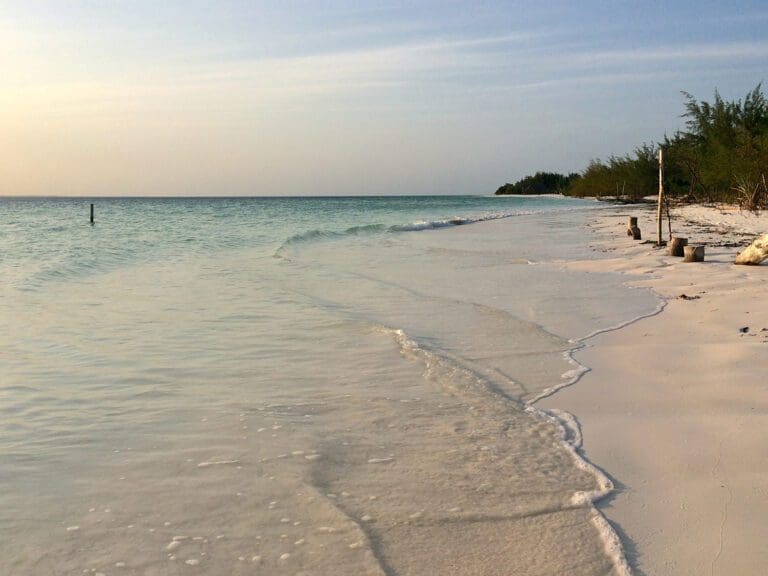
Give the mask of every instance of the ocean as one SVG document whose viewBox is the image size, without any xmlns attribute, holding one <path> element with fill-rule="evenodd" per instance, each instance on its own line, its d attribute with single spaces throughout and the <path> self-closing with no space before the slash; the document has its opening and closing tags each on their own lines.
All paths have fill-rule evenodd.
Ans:
<svg viewBox="0 0 768 576">
<path fill-rule="evenodd" d="M 627 288 L 621 275 L 578 272 L 568 262 L 601 257 L 589 245 L 588 221 L 598 203 L 556 197 L 402 196 L 315 198 L 0 198 L 0 575 L 314 574 L 318 575 L 541 574 L 629 574 L 617 534 L 591 503 L 611 491 L 610 478 L 582 457 L 578 422 L 568 413 L 536 409 L 536 400 L 576 381 L 586 369 L 571 357 L 588 336 L 653 312 L 659 304 L 650 292 Z M 88 224 L 89 203 L 95 203 L 95 225 Z"/>
</svg>

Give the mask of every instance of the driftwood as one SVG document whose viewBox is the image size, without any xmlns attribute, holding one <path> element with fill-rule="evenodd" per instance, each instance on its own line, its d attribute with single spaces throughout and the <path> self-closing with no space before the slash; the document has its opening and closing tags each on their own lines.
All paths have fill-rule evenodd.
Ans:
<svg viewBox="0 0 768 576">
<path fill-rule="evenodd" d="M 751 245 L 741 252 L 737 254 L 735 261 L 736 264 L 752 265 L 757 265 L 768 258 L 768 234 L 763 234 L 754 241 Z"/>
<path fill-rule="evenodd" d="M 673 237 L 670 242 L 668 246 L 668 251 L 669 255 L 679 257 L 684 257 L 684 248 L 688 243 L 688 238 Z"/>
<path fill-rule="evenodd" d="M 705 255 L 705 247 L 702 245 L 692 245 L 690 246 L 684 246 L 684 262 L 703 262 Z"/>
</svg>

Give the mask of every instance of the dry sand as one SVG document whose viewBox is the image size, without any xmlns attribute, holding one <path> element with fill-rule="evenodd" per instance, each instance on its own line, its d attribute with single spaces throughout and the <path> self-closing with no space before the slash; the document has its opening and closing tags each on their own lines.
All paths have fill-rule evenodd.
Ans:
<svg viewBox="0 0 768 576">
<path fill-rule="evenodd" d="M 768 280 L 768 265 L 753 267 L 732 265 L 738 245 L 747 245 L 759 232 L 768 232 L 768 217 L 713 207 L 686 207 L 673 211 L 673 232 L 707 246 L 705 263 L 685 263 L 648 244 L 642 244 L 626 236 L 627 215 L 636 215 L 645 238 L 655 238 L 655 211 L 647 207 L 627 206 L 603 211 L 589 225 L 596 234 L 593 246 L 608 253 L 609 260 L 571 264 L 581 270 L 613 270 L 627 273 L 629 285 L 652 288 L 667 304 L 662 313 L 590 339 L 574 358 L 591 369 L 578 383 L 539 403 L 546 408 L 562 408 L 574 414 L 582 424 L 585 456 L 613 477 L 617 490 L 598 506 L 621 536 L 630 562 L 636 575 L 755 575 L 768 573 Z"/>
</svg>

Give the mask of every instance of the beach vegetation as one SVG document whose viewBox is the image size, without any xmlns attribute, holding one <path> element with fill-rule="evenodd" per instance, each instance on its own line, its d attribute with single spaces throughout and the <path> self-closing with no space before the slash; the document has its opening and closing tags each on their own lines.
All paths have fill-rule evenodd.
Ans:
<svg viewBox="0 0 768 576">
<path fill-rule="evenodd" d="M 653 144 L 643 144 L 632 153 L 622 156 L 611 156 L 604 162 L 598 159 L 592 160 L 579 179 L 575 179 L 565 192 L 568 195 L 583 197 L 590 196 L 623 200 L 637 200 L 654 192 L 658 187 L 657 181 L 658 165 L 656 158 L 657 150 Z"/>
<path fill-rule="evenodd" d="M 605 160 L 593 159 L 579 175 L 570 175 L 548 189 L 572 196 L 637 201 L 658 192 L 658 149 L 664 150 L 664 189 L 669 196 L 678 201 L 735 203 L 749 210 L 768 209 L 768 191 L 765 186 L 768 175 L 768 100 L 763 92 L 762 85 L 758 84 L 743 99 L 727 101 L 716 90 L 712 101 L 699 100 L 688 92 L 682 92 L 684 127 L 657 143 L 644 143 L 628 154 L 621 156 L 612 155 Z M 542 177 L 548 173 L 538 173 L 515 184 L 502 186 L 497 193 L 542 193 L 525 191 L 535 189 L 530 183 L 549 180 Z"/>
<path fill-rule="evenodd" d="M 686 130 L 665 141 L 663 145 L 680 164 L 676 167 L 678 180 L 667 183 L 672 195 L 679 195 L 683 192 L 697 200 L 738 202 L 750 199 L 756 202 L 755 207 L 759 207 L 761 200 L 761 185 L 768 168 L 768 103 L 762 91 L 762 87 L 759 83 L 743 100 L 725 101 L 716 90 L 713 102 L 699 101 L 689 93 L 684 92 L 685 106 Z"/>
</svg>

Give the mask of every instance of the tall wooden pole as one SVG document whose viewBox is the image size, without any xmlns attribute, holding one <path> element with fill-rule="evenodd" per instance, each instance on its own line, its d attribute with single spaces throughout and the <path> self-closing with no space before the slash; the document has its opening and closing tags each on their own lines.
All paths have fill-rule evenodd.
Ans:
<svg viewBox="0 0 768 576">
<path fill-rule="evenodd" d="M 662 218 L 663 196 L 663 150 L 660 148 L 658 152 L 659 168 L 659 179 L 658 200 L 657 223 L 657 246 L 662 246 Z"/>
</svg>

